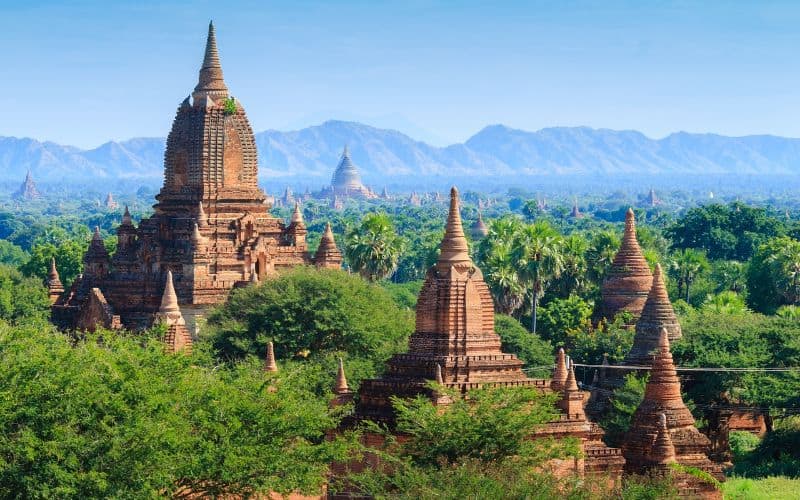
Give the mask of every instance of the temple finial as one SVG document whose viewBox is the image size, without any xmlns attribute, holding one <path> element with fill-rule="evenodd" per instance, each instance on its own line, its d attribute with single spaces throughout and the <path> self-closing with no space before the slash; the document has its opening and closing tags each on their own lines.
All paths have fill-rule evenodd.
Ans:
<svg viewBox="0 0 800 500">
<path fill-rule="evenodd" d="M 344 394 L 350 392 L 345 374 L 342 357 L 338 359 L 338 368 L 335 388 L 334 391 L 337 394 Z"/>
<path fill-rule="evenodd" d="M 171 313 L 179 311 L 178 301 L 173 282 L 173 276 L 171 271 L 168 271 L 167 274 L 165 288 L 163 293 L 159 313 Z"/>
<path fill-rule="evenodd" d="M 438 362 L 436 365 L 436 383 L 439 385 L 444 385 L 444 384 L 441 365 Z"/>
<path fill-rule="evenodd" d="M 264 366 L 264 370 L 267 372 L 278 372 L 278 366 L 275 359 L 273 343 L 270 341 L 267 345 L 265 365 Z"/>
<path fill-rule="evenodd" d="M 57 280 L 59 279 L 59 275 L 57 270 L 55 258 L 51 257 L 49 273 L 48 274 L 48 280 L 53 280 L 53 279 Z"/>
<path fill-rule="evenodd" d="M 300 208 L 299 201 L 295 201 L 294 210 L 291 217 L 290 222 L 294 224 L 300 224 L 304 222 L 302 210 L 301 212 Z"/>
<path fill-rule="evenodd" d="M 195 89 L 195 98 L 202 97 L 197 94 L 213 95 L 220 96 L 224 98 L 228 98 L 228 90 L 224 82 L 223 75 L 218 52 L 214 25 L 211 21 L 209 25 L 204 58 L 199 77 L 199 81 Z"/>
<path fill-rule="evenodd" d="M 99 226 L 95 226 L 92 239 L 94 241 L 98 241 L 102 242 L 102 235 L 101 237 Z"/>
<path fill-rule="evenodd" d="M 458 264 L 472 264 L 468 251 L 468 244 L 464 234 L 460 213 L 459 202 L 459 196 L 457 188 L 453 186 L 450 193 L 450 206 L 445 230 L 445 234 L 441 244 L 441 251 L 438 263 L 440 267 L 448 267 Z"/>
</svg>

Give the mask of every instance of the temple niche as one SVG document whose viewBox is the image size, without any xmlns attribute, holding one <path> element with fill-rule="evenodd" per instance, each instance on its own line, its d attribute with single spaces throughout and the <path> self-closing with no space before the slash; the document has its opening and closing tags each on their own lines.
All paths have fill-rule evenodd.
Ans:
<svg viewBox="0 0 800 500">
<path fill-rule="evenodd" d="M 109 256 L 97 230 L 84 259 L 84 271 L 65 294 L 59 294 L 60 282 L 53 264 L 48 282 L 52 299 L 52 321 L 62 328 L 123 327 L 137 329 L 150 327 L 159 317 L 171 325 L 170 341 L 174 350 L 183 348 L 185 330 L 194 332 L 195 320 L 208 308 L 225 300 L 231 289 L 297 265 L 314 264 L 335 267 L 327 260 L 318 262 L 308 253 L 305 224 L 295 213 L 290 223 L 271 215 L 267 197 L 258 184 L 257 152 L 253 132 L 241 103 L 230 95 L 221 68 L 214 27 L 210 24 L 199 80 L 191 96 L 185 98 L 178 107 L 167 141 L 164 162 L 164 183 L 156 199 L 154 214 L 135 225 L 127 209 L 117 230 L 118 241 L 113 257 Z M 162 305 L 162 298 L 168 291 L 169 305 Z M 336 253 L 323 252 L 322 260 Z"/>
<path fill-rule="evenodd" d="M 439 259 L 429 270 L 419 295 L 416 310 L 416 328 L 409 341 L 408 352 L 390 357 L 384 377 L 361 381 L 354 413 L 343 422 L 343 429 L 367 420 L 394 428 L 395 417 L 390 399 L 394 396 L 410 398 L 420 395 L 430 397 L 433 403 L 440 406 L 449 404 L 450 400 L 428 386 L 431 381 L 465 395 L 471 390 L 484 386 L 497 387 L 531 387 L 546 393 L 559 393 L 560 418 L 534 432 L 533 438 L 549 438 L 576 437 L 582 445 L 583 457 L 579 459 L 555 460 L 549 464 L 554 474 L 602 475 L 613 480 L 618 479 L 622 471 L 624 460 L 619 449 L 607 447 L 602 440 L 604 432 L 598 425 L 588 421 L 583 410 L 584 394 L 578 388 L 573 367 L 566 367 L 563 351 L 559 353 L 557 369 L 553 380 L 529 378 L 523 371 L 523 362 L 514 355 L 502 352 L 500 339 L 494 329 L 494 310 L 491 295 L 480 270 L 470 259 L 459 210 L 458 191 L 452 188 L 449 213 Z M 342 474 L 347 467 L 358 469 L 365 467 L 366 463 L 334 464 L 334 473 Z M 345 387 L 338 387 L 336 405 L 344 395 Z M 369 435 L 364 438 L 371 443 L 379 437 Z"/>
</svg>

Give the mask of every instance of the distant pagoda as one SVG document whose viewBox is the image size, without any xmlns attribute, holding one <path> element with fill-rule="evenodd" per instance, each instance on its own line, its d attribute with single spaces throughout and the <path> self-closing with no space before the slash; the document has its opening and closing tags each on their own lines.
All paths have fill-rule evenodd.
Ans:
<svg viewBox="0 0 800 500">
<path fill-rule="evenodd" d="M 230 95 L 224 80 L 218 53 L 214 25 L 210 24 L 198 82 L 191 95 L 179 105 L 166 144 L 163 185 L 156 199 L 154 214 L 135 225 L 127 208 L 117 229 L 117 247 L 112 258 L 106 250 L 100 233 L 96 230 L 84 259 L 84 272 L 52 306 L 52 321 L 64 329 L 93 329 L 97 327 L 138 329 L 148 327 L 159 321 L 167 322 L 171 332 L 167 339 L 173 350 L 188 348 L 184 333 L 195 331 L 196 319 L 211 307 L 224 301 L 232 289 L 295 266 L 309 264 L 330 265 L 326 262 L 316 262 L 309 253 L 306 241 L 307 230 L 297 207 L 289 223 L 271 214 L 266 195 L 258 185 L 257 151 L 253 132 L 241 103 Z M 51 292 L 55 293 L 57 282 L 49 279 Z"/>
<path fill-rule="evenodd" d="M 12 195 L 14 199 L 22 201 L 28 201 L 41 198 L 41 194 L 37 189 L 30 170 L 28 170 L 24 181 L 16 192 Z"/>
<path fill-rule="evenodd" d="M 113 193 L 109 192 L 106 197 L 105 201 L 105 205 L 107 209 L 113 210 L 117 209 L 119 205 L 118 204 L 114 199 L 112 194 Z"/>
<path fill-rule="evenodd" d="M 634 324 L 640 315 L 652 286 L 653 277 L 649 266 L 643 255 L 636 237 L 636 225 L 634 212 L 630 207 L 626 213 L 624 234 L 621 245 L 601 286 L 602 308 L 602 316 L 610 320 L 623 311 L 633 314 Z"/>
<path fill-rule="evenodd" d="M 360 175 L 350 156 L 348 147 L 345 145 L 339 162 L 333 174 L 330 186 L 322 190 L 319 195 L 322 198 L 335 198 L 333 197 L 346 198 L 375 199 L 379 196 L 362 183 Z"/>
</svg>

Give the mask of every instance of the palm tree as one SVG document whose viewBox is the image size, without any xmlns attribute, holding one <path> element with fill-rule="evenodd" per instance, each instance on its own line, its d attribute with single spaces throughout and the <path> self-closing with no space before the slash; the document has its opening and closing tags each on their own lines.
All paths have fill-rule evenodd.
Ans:
<svg viewBox="0 0 800 500">
<path fill-rule="evenodd" d="M 775 283 L 779 291 L 790 304 L 797 305 L 800 301 L 800 242 L 792 240 L 778 250 L 767 259 L 767 263 L 769 267 Z"/>
<path fill-rule="evenodd" d="M 585 237 L 579 234 L 573 234 L 563 238 L 563 268 L 558 283 L 559 293 L 566 297 L 573 293 L 581 293 L 586 290 L 587 280 L 587 252 L 589 244 Z"/>
<path fill-rule="evenodd" d="M 531 299 L 531 332 L 536 333 L 537 314 L 538 304 L 546 289 L 552 280 L 558 278 L 563 268 L 562 239 L 558 232 L 546 222 L 541 221 L 533 224 L 524 226 L 518 233 L 514 243 L 513 252 L 522 280 L 527 286 Z"/>
<path fill-rule="evenodd" d="M 393 273 L 397 266 L 404 242 L 396 233 L 388 214 L 366 214 L 362 220 L 360 225 L 352 229 L 346 237 L 345 253 L 351 268 L 369 281 L 374 282 L 387 277 Z"/>
<path fill-rule="evenodd" d="M 712 271 L 713 280 L 717 285 L 717 292 L 721 292 L 727 290 L 739 293 L 743 292 L 746 286 L 747 277 L 746 264 L 738 261 L 731 260 L 729 261 L 719 261 L 714 264 Z"/>
<path fill-rule="evenodd" d="M 690 288 L 695 279 L 709 268 L 709 264 L 703 252 L 692 248 L 678 250 L 673 255 L 668 267 L 676 279 L 678 290 L 678 295 L 682 297 L 685 289 L 685 299 L 688 304 L 690 296 Z"/>
<path fill-rule="evenodd" d="M 513 217 L 504 217 L 491 222 L 488 235 L 482 239 L 478 247 L 476 257 L 493 297 L 493 301 L 499 312 L 511 315 L 517 312 L 524 302 L 526 291 L 525 285 L 522 281 L 516 265 L 513 244 L 523 225 L 520 220 Z"/>
<path fill-rule="evenodd" d="M 592 238 L 586 253 L 586 257 L 588 266 L 589 276 L 597 285 L 601 284 L 608 270 L 611 266 L 621 243 L 617 233 L 610 231 L 603 231 L 595 234 Z"/>
<path fill-rule="evenodd" d="M 738 293 L 728 290 L 727 290 L 707 298 L 703 305 L 703 309 L 712 311 L 716 313 L 734 315 L 748 312 L 744 299 Z"/>
</svg>

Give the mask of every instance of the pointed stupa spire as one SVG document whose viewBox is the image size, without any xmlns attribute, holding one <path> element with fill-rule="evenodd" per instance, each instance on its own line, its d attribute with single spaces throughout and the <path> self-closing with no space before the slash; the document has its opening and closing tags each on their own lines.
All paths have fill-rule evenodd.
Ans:
<svg viewBox="0 0 800 500">
<path fill-rule="evenodd" d="M 625 228 L 620 247 L 615 256 L 601 287 L 601 293 L 603 304 L 603 316 L 608 319 L 613 319 L 619 312 L 626 311 L 632 315 L 634 322 L 640 316 L 652 284 L 652 273 L 637 241 L 635 217 L 633 210 L 629 208 L 626 213 L 625 222 Z"/>
<path fill-rule="evenodd" d="M 185 321 L 182 315 L 179 307 L 177 295 L 174 287 L 172 271 L 168 271 L 166 278 L 164 290 L 162 296 L 160 307 L 156 315 L 157 319 L 168 325 L 185 325 Z"/>
<path fill-rule="evenodd" d="M 437 264 L 440 269 L 448 269 L 452 266 L 457 265 L 473 265 L 468 252 L 468 244 L 464 234 L 460 213 L 459 200 L 459 196 L 457 188 L 453 186 L 450 193 L 450 206 L 445 230 L 445 234 L 440 247 L 441 251 Z"/>
<path fill-rule="evenodd" d="M 326 222 L 326 227 L 314 256 L 314 262 L 316 266 L 325 268 L 340 269 L 343 258 L 341 251 L 337 247 L 330 222 Z"/>
<path fill-rule="evenodd" d="M 300 208 L 300 205 L 298 201 L 295 201 L 294 208 L 290 221 L 293 224 L 303 224 L 304 222 L 303 214 Z"/>
<path fill-rule="evenodd" d="M 97 241 L 102 242 L 102 237 L 99 228 L 99 226 L 95 226 L 93 234 L 92 241 L 95 242 Z"/>
<path fill-rule="evenodd" d="M 55 280 L 60 280 L 59 274 L 57 270 L 55 258 L 51 256 L 50 266 L 48 274 L 48 282 L 57 281 Z"/>
<path fill-rule="evenodd" d="M 338 395 L 345 394 L 350 392 L 345 374 L 343 362 L 342 358 L 338 358 L 338 367 L 334 393 Z"/>
<path fill-rule="evenodd" d="M 667 419 L 665 413 L 659 413 L 658 433 L 651 449 L 650 460 L 656 464 L 664 465 L 676 462 L 676 452 L 667 424 Z"/>
<path fill-rule="evenodd" d="M 270 341 L 267 345 L 265 362 L 264 369 L 267 372 L 278 372 L 278 366 L 275 359 L 273 343 Z"/>
<path fill-rule="evenodd" d="M 633 344 L 623 363 L 627 365 L 651 365 L 653 357 L 653 352 L 658 346 L 661 330 L 666 329 L 670 340 L 676 340 L 682 337 L 681 327 L 668 296 L 660 264 L 656 264 L 653 274 L 652 286 L 640 317 L 636 324 Z"/>
<path fill-rule="evenodd" d="M 436 379 L 436 383 L 439 385 L 444 385 L 441 364 L 437 363 L 436 366 L 436 371 L 435 375 Z"/>
<path fill-rule="evenodd" d="M 551 388 L 555 391 L 559 391 L 563 389 L 565 385 L 568 376 L 567 371 L 565 352 L 563 348 L 559 348 L 556 357 L 556 363 L 551 382 Z"/>
<path fill-rule="evenodd" d="M 211 21 L 209 25 L 204 58 L 202 66 L 200 70 L 198 83 L 195 89 L 194 96 L 196 100 L 200 97 L 212 95 L 224 98 L 228 98 L 228 90 L 223 79 L 223 75 L 218 52 L 214 25 Z"/>
<path fill-rule="evenodd" d="M 194 223 L 191 237 L 191 241 L 195 244 L 201 243 L 203 241 L 203 237 L 199 229 L 198 223 Z"/>
<path fill-rule="evenodd" d="M 685 408 L 680 389 L 680 383 L 671 353 L 670 346 L 669 335 L 666 328 L 662 328 L 658 339 L 657 352 L 654 358 L 650 372 L 650 376 L 645 389 L 644 401 L 655 402 L 667 402 L 670 404 L 678 404 Z"/>
<path fill-rule="evenodd" d="M 565 384 L 564 390 L 571 392 L 578 391 L 577 383 L 574 371 L 574 363 L 570 362 L 570 365 L 567 378 Z"/>
<path fill-rule="evenodd" d="M 177 296 L 174 288 L 172 271 L 168 271 L 164 290 L 159 311 L 159 312 L 163 314 L 179 312 L 179 308 Z"/>
<path fill-rule="evenodd" d="M 122 219 L 122 224 L 125 225 L 132 225 L 132 220 L 131 215 L 129 211 L 129 209 L 127 205 L 125 205 L 125 207 Z"/>
</svg>

